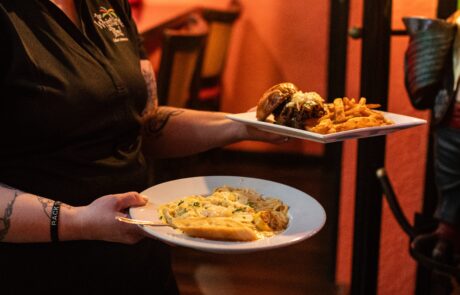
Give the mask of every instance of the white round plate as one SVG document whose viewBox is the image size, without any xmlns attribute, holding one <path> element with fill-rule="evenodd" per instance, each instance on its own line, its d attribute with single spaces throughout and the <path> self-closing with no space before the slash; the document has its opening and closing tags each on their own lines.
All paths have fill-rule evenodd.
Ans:
<svg viewBox="0 0 460 295">
<path fill-rule="evenodd" d="M 205 176 L 180 179 L 159 184 L 141 192 L 150 199 L 146 206 L 130 208 L 130 216 L 135 219 L 156 221 L 160 222 L 157 210 L 159 205 L 195 194 L 206 195 L 211 194 L 214 188 L 224 185 L 235 187 L 252 189 L 266 197 L 272 197 L 280 199 L 290 207 L 288 213 L 290 221 L 287 229 L 273 237 L 265 238 L 249 242 L 238 242 L 216 241 L 190 237 L 173 228 L 162 226 L 153 227 L 148 225 L 142 227 L 147 233 L 153 237 L 168 243 L 214 253 L 243 253 L 277 248 L 287 246 L 302 241 L 316 234 L 324 226 L 326 219 L 325 210 L 316 200 L 307 194 L 295 188 L 279 183 L 262 179 L 234 176 Z"/>
</svg>

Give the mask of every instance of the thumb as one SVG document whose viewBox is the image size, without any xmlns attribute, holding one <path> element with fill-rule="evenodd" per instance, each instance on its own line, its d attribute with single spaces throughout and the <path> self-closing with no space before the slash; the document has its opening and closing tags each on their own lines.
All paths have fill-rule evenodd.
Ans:
<svg viewBox="0 0 460 295">
<path fill-rule="evenodd" d="M 145 205 L 147 203 L 148 199 L 145 197 L 136 192 L 131 192 L 127 193 L 118 195 L 117 207 L 119 207 L 117 209 L 121 211 L 130 207 L 141 206 Z"/>
</svg>

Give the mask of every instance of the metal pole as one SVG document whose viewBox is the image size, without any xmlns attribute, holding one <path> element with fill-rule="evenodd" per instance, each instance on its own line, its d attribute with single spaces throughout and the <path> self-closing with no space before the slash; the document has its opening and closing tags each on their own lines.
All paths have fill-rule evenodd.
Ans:
<svg viewBox="0 0 460 295">
<path fill-rule="evenodd" d="M 349 5 L 349 0 L 331 0 L 330 10 L 329 39 L 328 76 L 328 90 L 327 97 L 331 99 L 345 96 L 348 31 Z M 328 231 L 331 241 L 329 245 L 331 256 L 327 258 L 328 260 L 331 281 L 335 282 L 337 243 L 339 205 L 341 180 L 342 158 L 342 142 L 325 144 L 325 158 L 328 159 L 323 165 L 322 177 L 323 181 L 321 193 L 328 199 L 333 200 L 327 208 L 325 209 L 328 215 Z"/>
<path fill-rule="evenodd" d="M 376 170 L 384 165 L 386 137 L 374 137 L 358 141 L 358 154 L 354 232 L 351 294 L 355 295 L 359 294 L 366 295 L 376 294 L 377 288 L 379 253 L 381 226 L 382 196 L 380 185 L 375 175 Z M 392 0 L 364 0 L 364 6 L 362 40 L 361 91 L 361 95 L 367 98 L 370 102 L 382 104 L 382 109 L 387 109 L 391 23 Z"/>
</svg>

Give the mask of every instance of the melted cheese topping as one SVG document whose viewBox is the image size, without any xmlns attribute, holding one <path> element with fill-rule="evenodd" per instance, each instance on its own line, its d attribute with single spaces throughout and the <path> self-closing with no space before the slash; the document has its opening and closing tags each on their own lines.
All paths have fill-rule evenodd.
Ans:
<svg viewBox="0 0 460 295">
<path fill-rule="evenodd" d="M 288 107 L 293 107 L 295 106 L 297 110 L 300 110 L 301 106 L 302 105 L 306 105 L 307 107 L 317 105 L 322 106 L 323 104 L 323 99 L 318 93 L 314 92 L 305 92 L 299 91 L 295 93 L 294 93 L 291 99 L 286 105 Z"/>
</svg>

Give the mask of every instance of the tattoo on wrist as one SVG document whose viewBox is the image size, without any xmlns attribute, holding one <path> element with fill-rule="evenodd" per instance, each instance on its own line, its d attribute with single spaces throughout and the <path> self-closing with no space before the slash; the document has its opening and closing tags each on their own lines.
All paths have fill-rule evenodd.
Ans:
<svg viewBox="0 0 460 295">
<path fill-rule="evenodd" d="M 50 216 L 51 209 L 48 209 L 52 207 L 53 201 L 52 201 L 49 199 L 38 196 L 37 195 L 37 199 L 41 204 L 44 212 L 49 219 L 51 219 L 51 214 Z"/>
<path fill-rule="evenodd" d="M 37 196 L 37 199 L 41 204 L 44 212 L 49 219 L 51 219 L 51 212 L 54 201 L 51 200 L 43 197 Z M 61 202 L 60 205 L 61 207 L 65 207 L 66 209 L 70 209 L 73 207 L 69 205 Z"/>
<path fill-rule="evenodd" d="M 10 226 L 10 219 L 13 212 L 13 210 L 14 204 L 19 194 L 19 192 L 15 190 L 14 193 L 13 199 L 8 203 L 3 213 L 3 217 L 0 217 L 0 226 L 1 224 L 0 233 L 0 242 L 4 240 L 9 230 Z"/>
<path fill-rule="evenodd" d="M 180 115 L 183 111 L 184 110 L 177 109 L 159 108 L 155 115 L 150 117 L 145 123 L 144 127 L 144 131 L 147 136 L 154 136 L 158 137 L 161 136 L 161 132 L 164 128 L 168 122 L 171 117 Z"/>
</svg>

